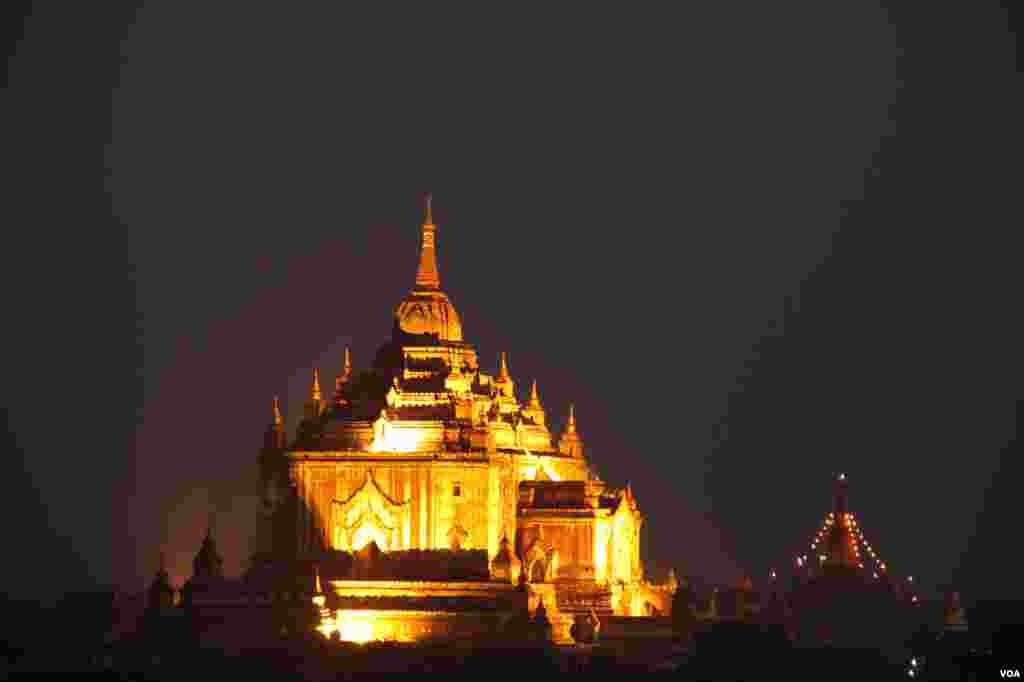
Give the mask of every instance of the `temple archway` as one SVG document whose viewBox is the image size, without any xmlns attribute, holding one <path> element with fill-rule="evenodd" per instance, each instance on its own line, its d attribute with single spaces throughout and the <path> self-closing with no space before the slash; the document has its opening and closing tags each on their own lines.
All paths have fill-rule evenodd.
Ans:
<svg viewBox="0 0 1024 682">
<path fill-rule="evenodd" d="M 530 572 L 530 581 L 534 583 L 541 583 L 545 581 L 546 576 L 547 562 L 543 559 L 535 559 L 531 565 Z"/>
<path fill-rule="evenodd" d="M 363 484 L 347 500 L 334 500 L 335 526 L 335 549 L 357 551 L 372 542 L 386 551 L 392 550 L 400 534 L 400 528 L 405 518 L 409 501 L 398 502 L 388 497 L 378 486 L 369 469 Z"/>
<path fill-rule="evenodd" d="M 553 553 L 542 546 L 540 542 L 534 542 L 526 553 L 524 563 L 529 582 L 534 583 L 541 583 L 547 581 L 550 572 L 552 555 Z"/>
<path fill-rule="evenodd" d="M 457 551 L 468 548 L 469 534 L 460 524 L 456 524 L 447 532 L 450 550 Z"/>
<path fill-rule="evenodd" d="M 373 524 L 369 523 L 365 523 L 352 534 L 350 545 L 353 551 L 358 551 L 364 548 L 371 542 L 375 542 L 377 546 L 386 550 L 391 549 L 388 541 L 387 532 Z"/>
</svg>

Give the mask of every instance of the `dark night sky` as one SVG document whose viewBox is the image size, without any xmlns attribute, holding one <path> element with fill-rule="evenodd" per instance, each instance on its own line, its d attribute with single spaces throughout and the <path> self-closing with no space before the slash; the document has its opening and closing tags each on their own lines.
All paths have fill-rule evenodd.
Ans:
<svg viewBox="0 0 1024 682">
<path fill-rule="evenodd" d="M 1013 441 L 1021 389 L 1019 309 L 1021 146 L 1022 89 L 1007 14 L 997 3 L 928 3 L 929 14 L 881 9 L 864 2 L 743 3 L 705 7 L 576 4 L 577 10 L 443 12 L 441 4 L 393 5 L 373 17 L 342 7 L 176 2 L 163 1 L 139 9 L 94 3 L 34 8 L 10 60 L 0 106 L 4 121 L 3 284 L 6 319 L 2 374 L 7 406 L 5 526 L 24 560 L 2 562 L 8 591 L 49 592 L 95 582 L 141 587 L 165 550 L 174 580 L 185 580 L 212 506 L 229 571 L 242 570 L 256 507 L 256 454 L 275 392 L 294 427 L 315 364 L 330 386 L 347 343 L 361 367 L 390 332 L 390 312 L 413 282 L 423 193 L 434 192 L 443 283 L 487 366 L 505 349 L 521 387 L 537 376 L 548 412 L 559 427 L 571 399 L 598 471 L 613 484 L 632 483 L 648 521 L 643 552 L 656 575 L 670 567 L 718 581 L 783 567 L 828 508 L 831 476 L 845 470 L 865 532 L 892 567 L 934 586 L 955 580 L 971 596 L 1018 596 L 1019 545 L 1008 542 L 1021 477 Z"/>
</svg>

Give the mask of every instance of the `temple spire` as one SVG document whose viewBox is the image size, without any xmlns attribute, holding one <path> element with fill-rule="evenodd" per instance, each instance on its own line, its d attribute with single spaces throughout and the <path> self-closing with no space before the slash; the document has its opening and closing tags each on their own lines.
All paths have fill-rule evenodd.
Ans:
<svg viewBox="0 0 1024 682">
<path fill-rule="evenodd" d="M 268 426 L 265 436 L 264 447 L 270 449 L 283 449 L 286 445 L 286 433 L 283 415 L 281 411 L 279 397 L 275 395 L 272 402 L 272 423 Z"/>
<path fill-rule="evenodd" d="M 507 364 L 507 359 L 506 352 L 502 351 L 500 355 L 499 379 L 506 379 L 510 377 L 510 376 Z"/>
<path fill-rule="evenodd" d="M 816 566 L 829 571 L 840 570 L 845 571 L 865 569 L 865 561 L 870 560 L 876 571 L 885 572 L 885 567 L 866 540 L 849 506 L 849 482 L 845 473 L 835 477 L 832 509 L 826 516 L 821 527 L 815 535 L 810 545 L 813 554 L 809 562 L 809 566 Z M 804 566 L 798 560 L 798 566 Z M 809 561 L 805 555 L 804 562 Z"/>
<path fill-rule="evenodd" d="M 416 275 L 416 287 L 423 289 L 440 289 L 440 283 L 439 272 L 437 264 L 435 241 L 436 229 L 432 217 L 432 194 L 427 194 L 424 221 L 422 229 L 421 251 L 418 269 Z"/>
<path fill-rule="evenodd" d="M 280 409 L 279 397 L 274 395 L 273 402 L 273 424 L 278 427 L 283 426 L 284 421 L 283 416 Z"/>
<path fill-rule="evenodd" d="M 849 511 L 848 499 L 849 491 L 849 484 L 846 476 L 843 472 L 836 477 L 833 505 L 833 509 L 838 521 L 846 517 L 842 516 Z"/>
<path fill-rule="evenodd" d="M 350 349 L 346 345 L 344 354 L 342 371 L 336 376 L 335 403 L 340 406 L 346 402 L 345 395 L 347 383 L 350 381 L 352 373 L 352 367 Z"/>
<path fill-rule="evenodd" d="M 559 450 L 564 454 L 570 455 L 583 458 L 583 440 L 577 431 L 574 405 L 570 403 L 568 418 L 561 436 L 559 440 Z"/>
<path fill-rule="evenodd" d="M 532 409 L 541 409 L 541 403 L 539 397 L 538 386 L 535 378 L 532 383 L 528 407 Z"/>
<path fill-rule="evenodd" d="M 317 402 L 321 401 L 321 391 L 319 377 L 319 372 L 318 368 L 313 368 L 313 380 L 311 392 L 311 400 Z"/>
</svg>

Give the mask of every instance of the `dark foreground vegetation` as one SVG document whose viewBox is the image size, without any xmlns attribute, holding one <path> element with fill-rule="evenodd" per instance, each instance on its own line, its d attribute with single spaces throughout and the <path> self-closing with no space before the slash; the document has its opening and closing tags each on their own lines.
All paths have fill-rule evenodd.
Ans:
<svg viewBox="0 0 1024 682">
<path fill-rule="evenodd" d="M 973 612 L 970 633 L 921 628 L 901 646 L 888 650 L 850 646 L 806 646 L 792 642 L 780 627 L 725 623 L 696 630 L 691 637 L 674 641 L 600 641 L 593 646 L 561 647 L 531 641 L 473 642 L 438 641 L 409 645 L 378 643 L 362 645 L 327 641 L 315 635 L 280 637 L 260 646 L 225 648 L 206 644 L 180 619 L 166 619 L 148 627 L 143 616 L 140 629 L 112 638 L 111 628 L 124 604 L 105 594 L 72 595 L 48 606 L 4 599 L 0 624 L 0 676 L 17 671 L 104 671 L 115 678 L 163 680 L 223 674 L 234 679 L 251 673 L 280 679 L 329 680 L 367 672 L 449 672 L 511 675 L 565 672 L 671 672 L 692 680 L 750 680 L 773 679 L 926 680 L 997 679 L 1001 667 L 1021 666 L 1017 649 L 1024 636 L 1016 622 L 1021 611 L 1010 606 L 986 605 Z"/>
</svg>

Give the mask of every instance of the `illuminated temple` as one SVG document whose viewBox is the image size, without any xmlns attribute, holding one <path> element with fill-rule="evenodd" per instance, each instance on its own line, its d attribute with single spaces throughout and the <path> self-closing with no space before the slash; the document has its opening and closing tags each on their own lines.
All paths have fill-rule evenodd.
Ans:
<svg viewBox="0 0 1024 682">
<path fill-rule="evenodd" d="M 581 618 L 668 615 L 675 584 L 655 585 L 646 581 L 638 547 L 643 518 L 630 487 L 614 488 L 599 479 L 588 464 L 583 436 L 570 405 L 560 434 L 552 433 L 536 380 L 525 387 L 513 377 L 503 352 L 493 372 L 481 366 L 475 347 L 465 339 L 459 312 L 442 288 L 437 261 L 436 230 L 428 198 L 414 286 L 394 310 L 392 331 L 366 369 L 356 370 L 347 349 L 332 391 L 325 387 L 315 369 L 303 418 L 294 435 L 288 435 L 277 399 L 261 457 L 267 515 L 265 553 L 312 575 L 322 634 L 353 640 L 386 639 L 410 641 L 427 637 L 471 635 L 520 622 L 548 618 L 555 641 L 568 641 L 570 626 Z"/>
</svg>

